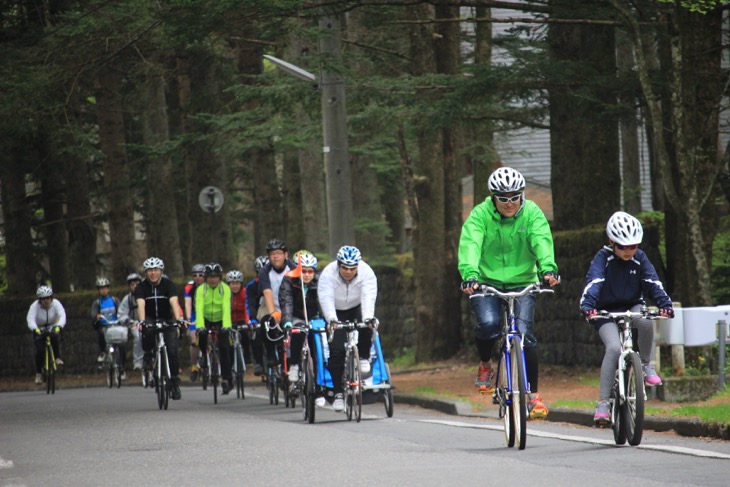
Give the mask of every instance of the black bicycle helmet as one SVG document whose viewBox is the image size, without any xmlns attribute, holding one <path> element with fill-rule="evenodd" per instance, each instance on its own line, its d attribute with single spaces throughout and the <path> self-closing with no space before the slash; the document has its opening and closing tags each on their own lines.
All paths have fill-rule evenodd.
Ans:
<svg viewBox="0 0 730 487">
<path fill-rule="evenodd" d="M 285 242 L 279 239 L 271 239 L 267 244 L 266 249 L 267 253 L 276 250 L 281 250 L 285 252 L 287 251 L 287 246 Z"/>
<path fill-rule="evenodd" d="M 213 276 L 221 276 L 223 272 L 223 270 L 220 264 L 216 263 L 210 263 L 205 266 L 205 275 L 206 277 Z"/>
</svg>

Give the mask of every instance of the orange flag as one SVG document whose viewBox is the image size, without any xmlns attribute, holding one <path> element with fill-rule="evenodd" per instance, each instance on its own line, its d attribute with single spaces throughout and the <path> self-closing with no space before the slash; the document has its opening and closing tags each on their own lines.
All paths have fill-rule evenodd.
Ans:
<svg viewBox="0 0 730 487">
<path fill-rule="evenodd" d="M 298 256 L 298 264 L 296 268 L 286 273 L 285 276 L 290 277 L 297 278 L 301 278 L 302 264 L 301 260 L 301 256 L 302 255 Z"/>
</svg>

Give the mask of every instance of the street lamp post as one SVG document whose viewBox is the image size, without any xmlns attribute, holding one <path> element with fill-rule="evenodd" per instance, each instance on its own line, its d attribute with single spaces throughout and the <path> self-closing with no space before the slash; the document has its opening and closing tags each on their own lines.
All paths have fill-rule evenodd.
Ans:
<svg viewBox="0 0 730 487">
<path fill-rule="evenodd" d="M 316 82 L 321 94 L 323 137 L 323 152 L 326 176 L 326 193 L 329 234 L 329 254 L 333 259 L 341 245 L 345 244 L 354 245 L 354 233 L 351 176 L 347 130 L 345 94 L 344 80 L 341 75 L 324 67 L 319 79 L 313 74 L 299 67 L 270 55 L 264 57 L 289 74 L 311 82 Z M 327 32 L 320 42 L 320 53 L 336 61 L 341 61 L 340 23 L 336 16 L 324 17 L 320 20 L 320 27 Z"/>
</svg>

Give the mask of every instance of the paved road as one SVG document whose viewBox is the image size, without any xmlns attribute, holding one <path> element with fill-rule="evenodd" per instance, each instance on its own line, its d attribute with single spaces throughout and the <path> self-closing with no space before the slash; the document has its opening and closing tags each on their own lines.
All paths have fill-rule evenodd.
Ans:
<svg viewBox="0 0 730 487">
<path fill-rule="evenodd" d="M 322 487 L 338 485 L 470 486 L 519 481 L 544 487 L 569 485 L 602 486 L 619 483 L 644 486 L 677 485 L 727 486 L 730 467 L 730 442 L 685 438 L 665 433 L 647 432 L 640 448 L 614 446 L 610 431 L 559 423 L 530 423 L 527 450 L 506 449 L 500 421 L 488 418 L 459 417 L 397 404 L 394 417 L 387 419 L 382 404 L 366 406 L 362 423 L 346 422 L 344 415 L 319 408 L 315 425 L 301 421 L 301 410 L 269 405 L 262 387 L 251 388 L 244 401 L 225 395 L 217 406 L 212 403 L 212 392 L 190 387 L 183 388 L 183 400 L 171 402 L 169 411 L 157 410 L 154 393 L 132 385 L 119 390 L 102 388 L 60 390 L 51 397 L 42 392 L 0 393 L 0 486 L 71 486 L 128 485 L 147 486 L 240 485 L 263 486 L 289 485 Z"/>
</svg>

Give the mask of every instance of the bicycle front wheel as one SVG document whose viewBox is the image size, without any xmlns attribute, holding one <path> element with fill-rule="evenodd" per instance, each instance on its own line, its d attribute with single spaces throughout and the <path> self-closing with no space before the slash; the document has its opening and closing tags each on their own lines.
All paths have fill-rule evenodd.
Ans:
<svg viewBox="0 0 730 487">
<path fill-rule="evenodd" d="M 627 361 L 625 373 L 625 384 L 626 400 L 624 404 L 624 418 L 627 439 L 630 445 L 635 446 L 640 444 L 643 434 L 645 395 L 642 365 L 638 352 L 632 352 L 627 357 Z"/>
<path fill-rule="evenodd" d="M 619 381 L 620 371 L 617 371 L 613 386 L 611 393 L 611 410 L 612 426 L 615 443 L 618 445 L 624 445 L 627 441 L 625 423 L 622 418 L 622 407 L 619 386 Z"/>
<path fill-rule="evenodd" d="M 106 374 L 106 380 L 108 388 L 112 388 L 114 384 L 114 363 L 109 356 L 107 352 L 106 367 L 107 367 Z"/>
<path fill-rule="evenodd" d="M 237 398 L 243 399 L 245 398 L 244 385 L 244 377 L 245 365 L 242 348 L 239 345 L 235 350 L 235 371 L 236 369 L 235 378 L 236 384 Z"/>
<path fill-rule="evenodd" d="M 521 338 L 514 335 L 511 339 L 511 351 L 510 355 L 511 363 L 512 384 L 511 403 L 512 416 L 514 420 L 514 428 L 515 442 L 520 450 L 524 449 L 526 445 L 527 416 L 526 393 L 526 386 L 527 382 L 525 372 L 522 343 Z"/>
<path fill-rule="evenodd" d="M 308 353 L 302 355 L 303 378 L 302 391 L 303 395 L 302 400 L 302 404 L 304 420 L 309 422 L 311 425 L 315 420 L 315 390 L 312 358 Z"/>
<path fill-rule="evenodd" d="M 358 423 L 361 419 L 362 393 L 362 386 L 359 355 L 357 347 L 351 347 L 348 362 L 346 368 L 347 380 L 345 384 L 345 389 L 347 393 L 346 401 L 347 419 L 351 421 L 353 413 Z"/>
<path fill-rule="evenodd" d="M 497 383 L 495 389 L 495 397 L 496 401 L 499 405 L 499 414 L 503 419 L 506 444 L 510 448 L 514 446 L 515 442 L 515 434 L 513 410 L 509 403 L 512 399 L 509 395 L 509 364 L 507 351 L 503 348 L 500 360 L 497 376 Z"/>
<path fill-rule="evenodd" d="M 218 388 L 220 380 L 220 368 L 218 358 L 218 352 L 216 348 L 213 348 L 210 355 L 211 362 L 210 360 L 211 383 L 213 390 L 214 400 L 214 404 L 218 404 Z"/>
<path fill-rule="evenodd" d="M 159 409 L 167 408 L 167 393 L 168 395 L 167 387 L 168 385 L 165 377 L 166 357 L 160 350 L 156 363 L 155 374 L 155 389 L 157 394 L 158 406 Z"/>
</svg>

